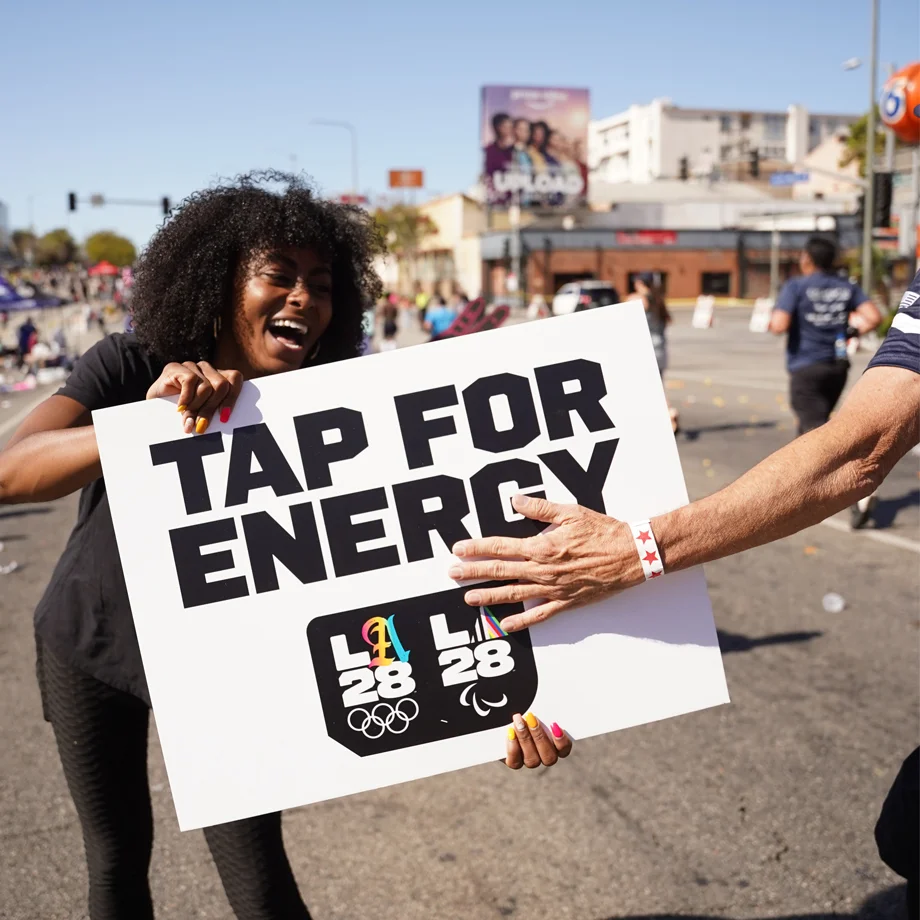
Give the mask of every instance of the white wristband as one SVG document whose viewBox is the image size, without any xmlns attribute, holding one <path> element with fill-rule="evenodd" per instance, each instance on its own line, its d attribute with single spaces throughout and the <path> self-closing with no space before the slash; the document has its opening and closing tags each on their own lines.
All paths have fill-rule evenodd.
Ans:
<svg viewBox="0 0 920 920">
<path fill-rule="evenodd" d="M 632 523 L 630 526 L 640 559 L 646 581 L 664 574 L 663 565 L 655 538 L 649 520 Z"/>
</svg>

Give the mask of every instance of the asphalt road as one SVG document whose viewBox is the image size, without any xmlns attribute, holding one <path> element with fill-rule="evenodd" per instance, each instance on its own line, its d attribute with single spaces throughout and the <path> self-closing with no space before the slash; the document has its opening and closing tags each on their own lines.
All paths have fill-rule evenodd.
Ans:
<svg viewBox="0 0 920 920">
<path fill-rule="evenodd" d="M 875 528 L 859 534 L 848 533 L 845 519 L 706 567 L 732 699 L 729 706 L 580 742 L 570 760 L 549 771 L 512 773 L 495 764 L 291 811 L 285 817 L 289 858 L 317 920 L 374 917 L 384 920 L 485 920 L 492 918 L 755 918 L 902 917 L 903 886 L 877 859 L 872 833 L 879 807 L 903 757 L 918 743 L 920 548 L 917 457 L 907 456 L 884 484 Z M 0 916 L 4 920 L 68 920 L 85 917 L 85 874 L 79 828 L 59 767 L 50 727 L 42 722 L 34 678 L 31 614 L 73 521 L 76 502 L 72 497 L 48 506 L 0 508 L 0 564 L 16 558 L 22 568 L 0 579 Z M 684 312 L 672 332 L 668 394 L 682 412 L 681 454 L 691 498 L 713 491 L 792 438 L 780 342 L 746 331 L 747 314 L 726 310 L 712 330 L 692 330 Z M 153 739 L 150 766 L 157 832 L 151 880 L 160 920 L 232 917 L 200 832 L 178 833 L 158 743 Z M 13 418 L 40 394 L 14 394 L 0 413 L 0 443 L 9 435 Z M 832 590 L 848 602 L 840 614 L 825 613 L 821 597 Z"/>
</svg>

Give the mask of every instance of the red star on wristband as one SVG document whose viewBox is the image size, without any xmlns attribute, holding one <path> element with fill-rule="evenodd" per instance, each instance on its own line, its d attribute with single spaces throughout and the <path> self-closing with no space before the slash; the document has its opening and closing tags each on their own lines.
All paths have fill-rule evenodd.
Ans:
<svg viewBox="0 0 920 920">
<path fill-rule="evenodd" d="M 656 553 L 648 551 L 643 558 L 646 562 L 650 564 L 659 560 Z"/>
<path fill-rule="evenodd" d="M 650 574 L 649 578 L 654 578 L 658 577 L 663 573 L 660 571 L 655 571 Z"/>
<path fill-rule="evenodd" d="M 651 538 L 649 531 L 640 531 L 638 535 L 637 539 L 643 542 L 643 543 L 652 539 Z"/>
</svg>

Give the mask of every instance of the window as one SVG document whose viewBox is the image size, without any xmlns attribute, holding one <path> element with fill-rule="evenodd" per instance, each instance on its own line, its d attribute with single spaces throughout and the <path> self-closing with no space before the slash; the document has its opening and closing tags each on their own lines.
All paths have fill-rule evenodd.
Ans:
<svg viewBox="0 0 920 920">
<path fill-rule="evenodd" d="M 726 296 L 730 295 L 730 288 L 731 276 L 729 272 L 703 272 L 701 276 L 701 292 L 703 295 Z"/>
<path fill-rule="evenodd" d="M 748 130 L 751 125 L 751 115 L 746 113 L 740 115 L 740 125 L 742 130 Z"/>
<path fill-rule="evenodd" d="M 731 131 L 733 127 L 733 117 L 730 115 L 722 115 L 720 118 L 720 131 L 723 133 L 727 133 Z"/>
<path fill-rule="evenodd" d="M 767 141 L 776 141 L 783 140 L 785 136 L 786 119 L 784 115 L 772 114 L 767 114 L 763 116 L 764 138 Z"/>
</svg>

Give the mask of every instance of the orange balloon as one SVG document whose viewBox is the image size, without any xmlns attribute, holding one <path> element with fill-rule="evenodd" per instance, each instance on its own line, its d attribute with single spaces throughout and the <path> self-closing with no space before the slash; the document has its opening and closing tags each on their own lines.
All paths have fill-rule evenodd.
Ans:
<svg viewBox="0 0 920 920">
<path fill-rule="evenodd" d="M 920 143 L 920 62 L 915 62 L 895 73 L 885 82 L 880 101 L 880 109 L 882 122 L 894 132 L 901 141 L 910 144 Z"/>
</svg>

